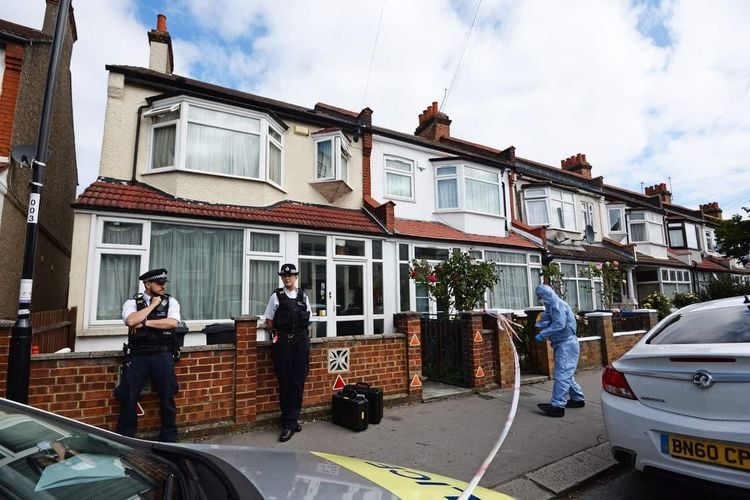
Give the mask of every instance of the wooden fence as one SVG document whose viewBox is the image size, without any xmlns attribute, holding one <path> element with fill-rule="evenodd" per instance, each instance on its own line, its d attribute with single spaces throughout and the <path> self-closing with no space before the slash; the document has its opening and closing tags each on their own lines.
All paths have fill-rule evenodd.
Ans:
<svg viewBox="0 0 750 500">
<path fill-rule="evenodd" d="M 77 307 L 69 309 L 63 309 L 35 312 L 30 314 L 30 319 L 33 330 L 33 336 L 32 345 L 38 345 L 41 353 L 53 353 L 63 348 L 68 347 L 71 351 L 75 351 L 76 328 L 76 321 Z"/>
</svg>

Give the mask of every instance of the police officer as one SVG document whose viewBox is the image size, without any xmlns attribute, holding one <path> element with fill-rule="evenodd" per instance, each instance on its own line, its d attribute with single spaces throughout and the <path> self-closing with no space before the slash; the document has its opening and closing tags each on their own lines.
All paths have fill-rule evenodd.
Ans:
<svg viewBox="0 0 750 500">
<path fill-rule="evenodd" d="M 129 329 L 125 363 L 122 378 L 116 394 L 121 403 L 121 409 L 116 429 L 119 434 L 134 437 L 137 427 L 137 419 L 136 406 L 141 392 L 148 378 L 159 395 L 161 408 L 161 427 L 158 439 L 163 442 L 176 442 L 177 438 L 175 394 L 179 391 L 174 369 L 175 362 L 179 357 L 179 351 L 173 331 L 180 323 L 180 306 L 177 300 L 165 293 L 168 272 L 164 268 L 150 270 L 139 277 L 143 282 L 145 291 L 124 302 L 122 313 L 123 320 Z"/>
<path fill-rule="evenodd" d="M 279 383 L 279 396 L 283 429 L 278 440 L 284 442 L 289 440 L 295 432 L 302 431 L 298 421 L 302 406 L 304 386 L 309 369 L 310 340 L 308 331 L 311 312 L 309 301 L 303 289 L 296 288 L 298 272 L 294 264 L 287 263 L 282 266 L 279 272 L 284 286 L 275 290 L 270 297 L 265 313 L 267 329 L 271 334 L 274 369 Z"/>
</svg>

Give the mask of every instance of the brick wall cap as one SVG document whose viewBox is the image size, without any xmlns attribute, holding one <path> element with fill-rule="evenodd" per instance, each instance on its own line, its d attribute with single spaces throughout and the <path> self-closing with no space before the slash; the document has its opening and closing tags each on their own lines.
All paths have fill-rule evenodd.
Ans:
<svg viewBox="0 0 750 500">
<path fill-rule="evenodd" d="M 362 335 L 339 336 L 335 337 L 321 337 L 311 338 L 311 343 L 324 343 L 340 341 L 351 341 L 362 342 L 379 341 L 385 339 L 394 339 L 396 338 L 403 339 L 407 334 L 399 333 L 394 333 L 392 334 Z"/>
<path fill-rule="evenodd" d="M 235 321 L 257 321 L 261 318 L 260 317 L 256 315 L 240 315 L 236 316 L 233 316 L 231 319 Z"/>
<path fill-rule="evenodd" d="M 0 328 L 11 328 L 14 326 L 15 322 L 11 320 L 6 320 L 2 319 L 1 321 L 0 319 Z"/>
<path fill-rule="evenodd" d="M 396 313 L 393 315 L 398 316 L 412 317 L 415 316 L 421 316 L 422 313 L 414 311 L 405 311 L 403 312 Z"/>
<path fill-rule="evenodd" d="M 462 311 L 464 312 L 460 312 L 460 316 L 484 316 L 486 312 L 482 311 Z"/>
<path fill-rule="evenodd" d="M 627 336 L 634 335 L 643 334 L 647 332 L 647 330 L 640 329 L 642 330 L 636 330 L 620 332 L 615 332 L 614 331 L 613 336 L 617 337 L 620 336 Z"/>
<path fill-rule="evenodd" d="M 633 313 L 654 313 L 659 312 L 655 309 L 647 309 L 643 308 L 645 309 L 637 309 L 633 310 Z"/>
<path fill-rule="evenodd" d="M 601 336 L 589 336 L 585 337 L 580 337 L 578 338 L 579 342 L 598 341 L 602 340 L 601 339 Z"/>
<path fill-rule="evenodd" d="M 531 306 L 533 307 L 525 308 L 524 311 L 534 311 L 536 312 L 545 310 L 544 306 Z"/>
<path fill-rule="evenodd" d="M 614 313 L 608 312 L 592 312 L 590 313 L 586 313 L 585 316 L 588 317 L 612 317 Z"/>
</svg>

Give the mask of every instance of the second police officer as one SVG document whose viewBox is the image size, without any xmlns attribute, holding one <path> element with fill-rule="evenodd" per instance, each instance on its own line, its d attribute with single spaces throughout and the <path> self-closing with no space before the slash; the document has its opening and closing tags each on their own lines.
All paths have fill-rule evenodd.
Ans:
<svg viewBox="0 0 750 500">
<path fill-rule="evenodd" d="M 310 338 L 308 333 L 311 311 L 308 298 L 303 289 L 296 288 L 298 272 L 294 264 L 287 263 L 281 266 L 279 273 L 284 286 L 275 290 L 269 299 L 265 313 L 267 329 L 271 334 L 274 370 L 279 384 L 279 395 L 281 414 L 282 431 L 278 440 L 284 442 L 289 440 L 295 432 L 302 431 L 298 421 L 302 406 L 304 386 L 309 370 Z"/>
</svg>

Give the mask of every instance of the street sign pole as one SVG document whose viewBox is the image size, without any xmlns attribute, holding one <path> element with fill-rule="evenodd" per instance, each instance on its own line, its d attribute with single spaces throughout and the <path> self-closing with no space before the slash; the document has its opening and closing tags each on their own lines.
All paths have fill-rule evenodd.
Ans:
<svg viewBox="0 0 750 500">
<path fill-rule="evenodd" d="M 30 162 L 32 173 L 29 199 L 23 264 L 19 295 L 19 306 L 17 319 L 11 331 L 7 376 L 6 398 L 23 403 L 28 403 L 30 364 L 30 352 L 32 340 L 32 326 L 30 318 L 34 265 L 39 213 L 43 183 L 43 171 L 48 159 L 48 146 L 56 85 L 62 49 L 69 12 L 70 0 L 60 0 L 48 72 L 40 126 L 35 156 Z"/>
</svg>

